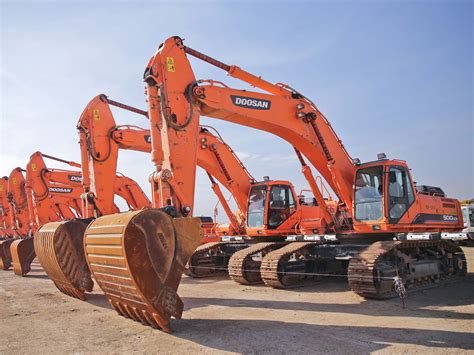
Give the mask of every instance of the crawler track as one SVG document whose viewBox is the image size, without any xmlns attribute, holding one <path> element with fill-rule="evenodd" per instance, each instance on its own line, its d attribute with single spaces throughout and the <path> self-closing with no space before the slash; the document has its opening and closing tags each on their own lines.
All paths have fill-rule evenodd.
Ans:
<svg viewBox="0 0 474 355">
<path fill-rule="evenodd" d="M 185 273 L 188 276 L 195 278 L 202 278 L 223 275 L 227 274 L 227 269 L 229 260 L 235 252 L 248 247 L 247 243 L 241 242 L 212 242 L 201 245 L 197 248 L 189 260 L 186 266 Z"/>
<path fill-rule="evenodd" d="M 295 268 L 288 269 L 290 259 L 295 253 L 304 253 L 306 248 L 310 247 L 310 246 L 322 244 L 322 242 L 291 242 L 290 244 L 269 253 L 263 258 L 261 265 L 261 276 L 264 283 L 268 286 L 275 288 L 287 288 L 294 285 L 303 279 L 305 275 L 292 275 L 291 272 L 304 273 L 305 270 L 299 270 L 299 265 L 294 265 L 297 267 Z M 286 275 L 284 271 L 288 272 Z"/>
<path fill-rule="evenodd" d="M 464 276 L 467 271 L 466 259 L 460 247 L 448 241 L 385 241 L 374 243 L 351 259 L 348 271 L 349 286 L 356 293 L 365 298 L 385 299 L 397 296 L 393 286 L 393 277 L 400 276 L 409 290 L 423 289 L 434 286 L 438 282 L 450 279 L 454 276 Z M 416 262 L 439 260 L 439 272 L 421 273 L 416 273 Z M 410 263 L 409 268 L 406 261 Z M 435 255 L 439 256 L 435 260 Z"/>
<path fill-rule="evenodd" d="M 263 258 L 267 253 L 272 251 L 285 245 L 283 242 L 264 242 L 262 243 L 258 243 L 235 253 L 230 259 L 228 266 L 229 275 L 232 280 L 240 284 L 248 285 L 262 283 L 262 278 L 260 272 L 261 260 L 254 260 L 255 253 L 256 254 L 262 253 L 261 258 Z"/>
</svg>

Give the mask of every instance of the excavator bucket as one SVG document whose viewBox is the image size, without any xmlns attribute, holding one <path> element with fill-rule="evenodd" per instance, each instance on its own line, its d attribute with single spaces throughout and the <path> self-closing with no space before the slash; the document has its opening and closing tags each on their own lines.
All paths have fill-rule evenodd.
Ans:
<svg viewBox="0 0 474 355">
<path fill-rule="evenodd" d="M 187 261 L 199 244 L 202 237 L 200 218 L 174 218 L 159 209 L 148 209 L 140 211 L 133 211 L 100 217 L 90 224 L 86 230 L 84 239 L 87 261 L 94 277 L 113 307 L 119 314 L 155 328 L 159 328 L 166 332 L 170 332 L 169 323 L 171 316 L 180 319 L 183 311 L 183 304 L 177 293 L 178 287 Z"/>
<path fill-rule="evenodd" d="M 85 258 L 83 241 L 85 229 L 90 220 L 73 219 L 73 220 L 47 223 L 40 228 L 34 238 L 34 247 L 40 263 L 49 277 L 60 291 L 68 295 L 82 300 L 86 300 L 85 291 L 90 292 L 93 288 L 93 283 L 89 269 Z"/>
<path fill-rule="evenodd" d="M 0 268 L 3 270 L 7 270 L 11 267 L 12 263 L 12 259 L 10 249 L 11 244 L 12 244 L 15 239 L 8 239 L 0 241 Z"/>
<path fill-rule="evenodd" d="M 33 237 L 28 237 L 16 240 L 11 244 L 10 249 L 12 259 L 13 263 L 13 269 L 15 274 L 19 276 L 25 276 L 31 269 L 31 264 L 36 256 L 35 252 L 34 247 Z"/>
</svg>

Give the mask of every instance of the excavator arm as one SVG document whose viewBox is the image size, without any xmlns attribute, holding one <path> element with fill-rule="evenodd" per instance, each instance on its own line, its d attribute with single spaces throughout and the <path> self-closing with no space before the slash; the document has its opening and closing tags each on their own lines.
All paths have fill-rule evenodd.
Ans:
<svg viewBox="0 0 474 355">
<path fill-rule="evenodd" d="M 25 188 L 26 182 L 23 174 L 24 170 L 20 168 L 14 168 L 10 174 L 8 181 L 8 192 L 7 197 L 12 211 L 11 216 L 11 222 L 18 235 L 22 237 L 25 237 L 31 233 L 28 209 L 28 201 Z"/>
<path fill-rule="evenodd" d="M 13 215 L 13 210 L 10 204 L 8 197 L 8 178 L 9 177 L 5 176 L 0 179 L 0 201 L 3 224 L 2 223 L 4 238 L 0 242 L 0 268 L 3 270 L 8 270 L 11 266 L 12 261 L 11 256 L 10 247 L 15 238 L 19 236 L 15 228 L 16 224 L 15 219 Z"/>
<path fill-rule="evenodd" d="M 125 199 L 133 209 L 150 205 L 140 187 L 130 179 L 112 176 L 117 166 L 118 150 L 123 149 L 150 153 L 152 148 L 150 131 L 136 126 L 126 125 L 117 125 L 110 108 L 110 104 L 148 117 L 146 112 L 130 106 L 111 100 L 102 94 L 97 96 L 91 100 L 82 114 L 78 124 L 81 146 L 84 178 L 83 182 L 88 199 L 93 202 L 102 215 L 114 212 L 112 205 L 111 194 L 116 193 Z M 203 127 L 199 131 L 197 153 L 197 164 L 231 192 L 242 214 L 246 214 L 248 193 L 255 180 L 229 146 L 217 135 L 212 134 L 209 130 Z M 161 148 L 161 135 L 156 140 L 156 145 Z M 160 149 L 155 149 L 155 154 L 163 156 Z M 115 180 L 115 188 L 111 187 L 109 182 Z M 154 194 L 155 199 L 160 200 L 160 194 Z M 217 192 L 218 186 L 213 184 L 213 190 Z M 226 209 L 229 219 L 234 217 L 228 214 L 228 209 Z"/>
<path fill-rule="evenodd" d="M 109 104 L 115 102 L 107 99 L 106 95 L 98 95 L 90 101 L 82 113 L 77 126 L 79 132 L 82 167 L 82 183 L 84 188 L 87 216 L 98 216 L 118 212 L 114 202 L 115 193 L 124 198 L 128 205 L 135 208 L 150 207 L 150 202 L 137 183 L 130 179 L 116 174 L 119 149 L 131 149 L 139 151 L 150 151 L 150 145 L 146 130 L 130 126 L 116 126 Z M 128 105 L 118 104 L 123 108 L 129 109 Z M 141 111 L 131 108 L 134 112 Z"/>
<path fill-rule="evenodd" d="M 11 215 L 12 211 L 9 204 L 7 196 L 8 192 L 8 177 L 4 176 L 4 177 L 0 178 L 0 197 L 1 211 L 3 222 L 2 226 L 4 229 L 5 237 L 12 237 L 17 236 L 13 228 L 12 219 Z"/>
<path fill-rule="evenodd" d="M 229 121 L 275 134 L 288 142 L 305 156 L 324 178 L 342 202 L 346 203 L 349 209 L 352 207 L 353 194 L 352 187 L 356 168 L 349 155 L 328 121 L 310 100 L 284 84 L 272 84 L 235 66 L 225 64 L 183 45 L 182 40 L 176 36 L 166 40 L 150 60 L 145 71 L 149 102 L 152 98 L 150 94 L 154 90 L 162 95 L 155 105 L 150 105 L 150 118 L 159 121 L 160 112 L 164 112 L 163 117 L 176 117 L 177 121 L 187 121 L 186 111 L 194 113 L 194 119 L 198 120 L 197 114 Z M 186 54 L 193 56 L 226 71 L 232 76 L 268 93 L 232 89 L 221 83 L 213 81 L 196 81 Z M 187 99 L 177 100 L 177 91 Z M 188 130 L 189 135 L 194 134 Z M 175 63 L 172 67 L 171 62 Z"/>
<path fill-rule="evenodd" d="M 117 175 L 116 178 L 114 190 L 114 193 L 124 199 L 128 205 L 129 209 L 133 209 L 133 210 L 151 207 L 151 203 L 143 191 L 137 183 L 133 180 L 125 176 L 121 175 Z"/>
</svg>

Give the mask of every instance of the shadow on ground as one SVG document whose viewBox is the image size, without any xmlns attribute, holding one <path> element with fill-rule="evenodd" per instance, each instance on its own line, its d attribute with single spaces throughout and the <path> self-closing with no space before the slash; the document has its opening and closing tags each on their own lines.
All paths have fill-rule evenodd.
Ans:
<svg viewBox="0 0 474 355">
<path fill-rule="evenodd" d="M 390 344 L 406 344 L 421 345 L 429 347 L 456 348 L 467 350 L 474 349 L 471 333 L 434 330 L 425 330 L 401 328 L 391 328 L 344 326 L 327 326 L 302 323 L 289 323 L 282 321 L 240 320 L 184 319 L 173 323 L 174 336 L 192 341 L 207 347 L 225 351 L 232 351 L 242 353 L 274 352 L 279 353 L 295 352 L 299 353 L 318 352 L 346 352 L 349 348 L 354 353 L 380 350 L 385 348 Z M 268 341 L 269 336 L 274 340 L 273 344 Z M 308 344 L 312 344 L 311 348 L 307 348 Z M 218 333 L 212 331 L 218 329 Z M 313 339 L 312 343 L 307 341 Z M 305 344 L 306 348 L 301 347 Z"/>
<path fill-rule="evenodd" d="M 358 314 L 372 316 L 399 317 L 416 317 L 466 319 L 474 320 L 474 313 L 463 313 L 447 310 L 430 309 L 429 307 L 446 307 L 470 305 L 474 304 L 474 274 L 470 273 L 463 281 L 448 283 L 435 288 L 409 293 L 404 308 L 400 299 L 396 298 L 387 300 L 365 300 L 361 298 L 361 303 L 354 304 L 324 303 L 318 303 L 316 295 L 320 292 L 339 292 L 350 291 L 345 281 L 331 281 L 327 283 L 322 282 L 318 285 L 314 285 L 302 289 L 315 294 L 315 302 L 286 301 L 225 298 L 212 298 L 184 297 L 185 310 L 215 305 L 229 307 L 242 307 L 277 310 L 308 311 L 327 313 L 339 313 Z M 277 290 L 277 292 L 288 292 L 289 298 L 296 289 L 290 290 Z"/>
</svg>

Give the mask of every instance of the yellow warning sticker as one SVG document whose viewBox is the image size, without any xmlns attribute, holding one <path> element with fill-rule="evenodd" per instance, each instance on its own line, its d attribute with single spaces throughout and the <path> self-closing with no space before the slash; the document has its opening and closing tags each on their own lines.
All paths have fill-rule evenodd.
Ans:
<svg viewBox="0 0 474 355">
<path fill-rule="evenodd" d="M 174 59 L 173 57 L 166 57 L 167 66 L 167 70 L 170 72 L 175 72 Z"/>
<path fill-rule="evenodd" d="M 13 185 L 16 185 L 17 180 L 15 179 L 17 178 L 13 178 L 12 181 Z"/>
<path fill-rule="evenodd" d="M 93 116 L 94 120 L 99 121 L 100 119 L 99 111 L 98 109 L 94 109 L 93 112 Z"/>
<path fill-rule="evenodd" d="M 0 191 L 3 191 L 3 185 L 0 185 Z"/>
</svg>

